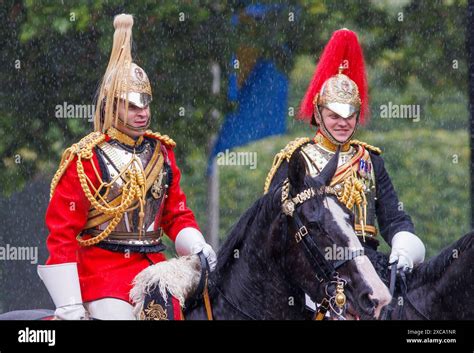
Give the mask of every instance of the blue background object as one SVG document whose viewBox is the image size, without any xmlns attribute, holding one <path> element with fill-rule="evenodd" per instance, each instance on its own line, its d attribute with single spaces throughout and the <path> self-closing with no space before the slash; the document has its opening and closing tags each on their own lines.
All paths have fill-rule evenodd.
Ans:
<svg viewBox="0 0 474 353">
<path fill-rule="evenodd" d="M 221 129 L 210 156 L 208 172 L 213 159 L 219 152 L 239 146 L 273 135 L 286 133 L 287 102 L 288 96 L 288 78 L 278 70 L 273 62 L 267 60 L 259 59 L 257 63 L 242 87 L 237 93 L 237 97 L 238 107 L 236 111 L 227 115 Z"/>
</svg>

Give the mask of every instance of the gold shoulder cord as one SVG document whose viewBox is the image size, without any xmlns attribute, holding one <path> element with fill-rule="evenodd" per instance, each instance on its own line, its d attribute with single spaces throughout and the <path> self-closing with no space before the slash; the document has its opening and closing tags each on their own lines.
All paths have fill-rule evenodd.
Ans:
<svg viewBox="0 0 474 353">
<path fill-rule="evenodd" d="M 352 145 L 359 145 L 370 151 L 371 151 L 379 155 L 382 154 L 382 150 L 379 148 L 371 145 L 365 142 L 364 142 L 357 140 L 350 140 L 349 144 L 350 143 Z"/>
<path fill-rule="evenodd" d="M 359 214 L 359 218 L 362 234 L 364 240 L 365 242 L 365 228 L 367 216 L 367 200 L 364 191 L 364 186 L 362 182 L 357 178 L 357 174 L 355 170 L 351 168 L 351 175 L 344 180 L 343 184 L 343 188 L 342 192 L 338 196 L 338 200 L 346 206 L 351 211 L 355 205 Z"/>
<path fill-rule="evenodd" d="M 87 149 L 91 149 L 96 145 L 104 141 L 106 136 L 99 132 L 92 132 L 83 138 L 77 143 L 66 149 L 63 154 L 61 160 L 60 164 L 58 169 L 53 177 L 50 188 L 50 200 L 54 193 L 55 189 L 61 178 L 64 173 L 71 162 L 82 150 Z"/>
<path fill-rule="evenodd" d="M 297 138 L 286 145 L 280 152 L 275 155 L 273 163 L 271 168 L 266 178 L 264 188 L 264 195 L 268 192 L 271 182 L 276 172 L 284 160 L 289 161 L 294 151 L 303 145 L 309 142 L 311 140 L 308 138 Z"/>
<path fill-rule="evenodd" d="M 359 217 L 361 230 L 364 241 L 365 241 L 365 234 L 367 211 L 367 201 L 363 183 L 358 179 L 356 171 L 352 169 L 351 175 L 344 180 L 343 185 L 343 189 L 338 198 L 341 203 L 345 204 L 348 209 L 352 209 L 355 205 L 360 216 Z M 364 154 L 367 155 L 369 150 L 379 155 L 383 152 L 381 149 L 358 140 L 351 140 L 350 145 L 357 145 L 361 146 L 365 149 Z"/>
<path fill-rule="evenodd" d="M 114 215 L 114 217 L 110 222 L 104 231 L 97 236 L 87 240 L 82 240 L 78 234 L 77 239 L 81 246 L 90 246 L 98 243 L 107 237 L 113 231 L 120 221 L 124 214 L 137 199 L 140 207 L 139 218 L 139 234 L 143 232 L 144 210 L 146 199 L 146 178 L 144 169 L 139 158 L 134 155 L 128 164 L 123 168 L 121 172 L 108 183 L 104 183 L 101 179 L 93 162 L 92 164 L 96 176 L 101 182 L 99 187 L 95 188 L 90 180 L 85 173 L 81 162 L 81 158 L 88 159 L 92 158 L 92 147 L 86 152 L 81 154 L 78 159 L 77 165 L 80 183 L 88 199 L 93 207 L 100 212 L 107 215 Z M 117 206 L 113 207 L 100 194 L 101 188 L 108 188 L 113 185 L 119 177 L 127 181 L 122 187 L 121 203 Z M 175 147 L 176 143 L 169 136 L 147 130 L 145 135 L 154 138 L 171 147 Z M 89 185 L 93 188 L 94 196 L 92 193 Z"/>
<path fill-rule="evenodd" d="M 105 214 L 114 216 L 104 231 L 97 236 L 93 238 L 85 240 L 81 239 L 80 233 L 76 238 L 81 246 L 89 246 L 94 245 L 105 239 L 113 231 L 120 221 L 124 213 L 132 204 L 138 198 L 140 205 L 139 219 L 142 223 L 144 216 L 145 178 L 143 168 L 137 157 L 133 157 L 125 169 L 109 183 L 103 182 L 94 163 L 91 162 L 95 175 L 100 182 L 99 188 L 95 188 L 92 182 L 85 172 L 82 160 L 91 160 L 93 156 L 93 148 L 97 145 L 105 141 L 105 135 L 99 132 L 93 132 L 85 137 L 78 143 L 72 146 L 66 150 L 61 161 L 60 166 L 53 179 L 51 187 L 51 198 L 61 177 L 68 166 L 77 154 L 77 171 L 80 183 L 85 195 L 91 204 L 92 207 Z M 112 207 L 104 198 L 100 193 L 103 188 L 108 188 L 120 177 L 127 181 L 123 184 L 121 202 L 117 207 Z"/>
<path fill-rule="evenodd" d="M 152 137 L 160 141 L 166 145 L 167 145 L 174 148 L 176 145 L 175 141 L 167 135 L 161 135 L 160 133 L 156 132 L 152 132 L 151 130 L 147 130 L 145 134 L 147 136 Z"/>
</svg>

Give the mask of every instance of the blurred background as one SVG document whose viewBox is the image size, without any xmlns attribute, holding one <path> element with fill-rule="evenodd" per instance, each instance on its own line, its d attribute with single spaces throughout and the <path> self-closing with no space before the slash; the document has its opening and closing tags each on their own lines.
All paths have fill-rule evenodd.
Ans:
<svg viewBox="0 0 474 353">
<path fill-rule="evenodd" d="M 26 1 L 0 1 L 0 36 L 2 43 L 0 74 L 0 225 L 0 245 L 38 247 L 38 264 L 46 260 L 44 215 L 49 197 L 49 184 L 64 149 L 92 130 L 90 107 L 108 61 L 112 42 L 114 15 L 124 12 L 135 15 L 133 57 L 148 74 L 153 90 L 151 129 L 171 136 L 177 143 L 176 154 L 182 173 L 182 186 L 205 234 L 215 231 L 223 242 L 229 229 L 263 192 L 263 185 L 275 154 L 291 140 L 301 136 L 313 137 L 315 130 L 296 118 L 299 106 L 322 50 L 333 31 L 345 27 L 357 32 L 364 51 L 368 72 L 371 116 L 369 123 L 359 129 L 356 138 L 382 148 L 386 166 L 398 193 L 403 209 L 411 215 L 418 234 L 426 244 L 428 258 L 470 230 L 470 165 L 467 45 L 467 0 L 420 1 L 396 0 L 251 2 L 243 1 L 143 1 L 127 5 L 120 1 L 60 1 L 40 2 Z M 36 263 L 0 260 L 0 312 L 15 309 L 53 306 L 36 275 Z M 212 163 L 212 156 L 227 149 L 236 152 L 257 153 L 256 166 Z M 393 105 L 419 108 L 418 116 L 400 117 L 386 115 Z"/>
</svg>

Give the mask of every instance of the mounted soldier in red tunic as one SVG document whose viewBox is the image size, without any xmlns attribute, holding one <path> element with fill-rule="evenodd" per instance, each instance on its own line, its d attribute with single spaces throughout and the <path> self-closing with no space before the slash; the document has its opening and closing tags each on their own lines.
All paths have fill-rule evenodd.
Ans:
<svg viewBox="0 0 474 353">
<path fill-rule="evenodd" d="M 181 173 L 176 163 L 174 151 L 175 142 L 167 136 L 147 130 L 151 121 L 149 104 L 152 100 L 151 86 L 147 75 L 144 70 L 132 61 L 131 53 L 132 15 L 121 14 L 114 19 L 115 32 L 110 60 L 100 87 L 94 123 L 94 131 L 66 150 L 51 185 L 51 199 L 46 215 L 46 223 L 50 232 L 46 242 L 50 255 L 45 266 L 39 266 L 38 271 L 56 306 L 55 316 L 60 319 L 81 319 L 89 317 L 100 319 L 135 319 L 129 295 L 134 277 L 149 265 L 164 261 L 162 235 L 165 234 L 174 241 L 178 255 L 188 255 L 203 252 L 213 270 L 216 262 L 216 254 L 203 238 L 193 213 L 186 205 L 186 197 L 180 186 Z M 175 317 L 180 318 L 179 305 L 174 301 Z"/>
</svg>

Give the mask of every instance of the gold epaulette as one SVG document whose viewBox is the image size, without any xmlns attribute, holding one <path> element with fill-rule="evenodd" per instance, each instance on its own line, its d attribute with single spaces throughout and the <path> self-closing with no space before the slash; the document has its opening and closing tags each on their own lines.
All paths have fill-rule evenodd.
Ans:
<svg viewBox="0 0 474 353">
<path fill-rule="evenodd" d="M 151 130 L 147 130 L 145 134 L 146 136 L 154 138 L 160 141 L 164 144 L 170 147 L 174 148 L 176 145 L 175 141 L 167 135 L 161 135 L 160 133 L 156 132 L 152 132 Z"/>
<path fill-rule="evenodd" d="M 95 146 L 105 140 L 105 135 L 101 132 L 96 131 L 89 134 L 82 138 L 79 142 L 74 144 L 70 147 L 66 149 L 63 153 L 58 169 L 55 174 L 52 180 L 50 190 L 50 199 L 52 198 L 54 191 L 62 176 L 66 170 L 72 160 L 78 155 L 82 158 L 87 159 L 91 159 L 93 155 L 92 150 Z"/>
<path fill-rule="evenodd" d="M 264 188 L 264 194 L 268 192 L 272 180 L 276 172 L 284 160 L 289 161 L 292 155 L 295 151 L 297 149 L 303 145 L 309 142 L 311 140 L 308 138 L 304 138 L 300 137 L 288 143 L 280 152 L 275 155 L 272 166 L 266 178 Z"/>
<path fill-rule="evenodd" d="M 362 146 L 366 149 L 375 153 L 378 155 L 379 155 L 383 152 L 382 151 L 380 148 L 376 147 L 364 142 L 357 140 L 350 140 L 349 144 L 350 143 L 352 145 L 358 145 Z"/>
</svg>

